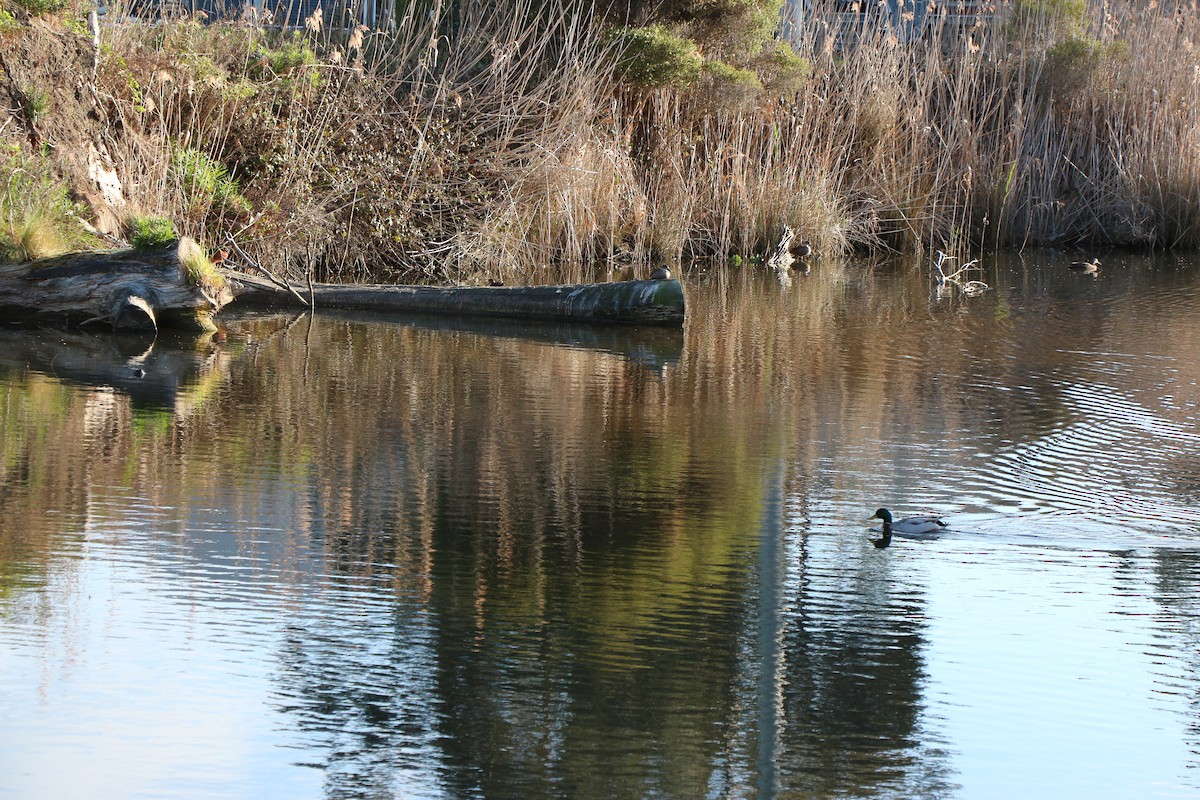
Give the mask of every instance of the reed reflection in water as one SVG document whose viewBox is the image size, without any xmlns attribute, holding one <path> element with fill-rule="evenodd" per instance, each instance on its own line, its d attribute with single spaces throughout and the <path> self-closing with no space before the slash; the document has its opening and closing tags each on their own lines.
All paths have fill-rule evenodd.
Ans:
<svg viewBox="0 0 1200 800">
<path fill-rule="evenodd" d="M 1061 262 L 990 261 L 985 296 L 938 299 L 923 264 L 884 268 L 820 264 L 786 290 L 751 273 L 690 284 L 687 333 L 341 317 L 232 319 L 228 341 L 87 355 L 71 372 L 55 367 L 87 345 L 10 333 L 0 360 L 0 683 L 11 697 L 0 733 L 0 791 L 19 797 L 97 796 L 562 797 L 1151 797 L 1196 793 L 1200 553 L 1199 282 L 1194 264 L 1109 257 L 1099 278 L 1070 273 Z M 872 547 L 865 518 L 878 506 L 948 514 L 954 525 L 940 538 Z M 127 376 L 133 357 L 158 388 L 149 394 Z"/>
</svg>

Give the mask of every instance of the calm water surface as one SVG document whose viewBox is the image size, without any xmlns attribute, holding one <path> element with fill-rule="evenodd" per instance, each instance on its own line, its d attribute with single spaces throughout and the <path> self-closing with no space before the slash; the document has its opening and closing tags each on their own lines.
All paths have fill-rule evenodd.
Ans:
<svg viewBox="0 0 1200 800">
<path fill-rule="evenodd" d="M 1042 256 L 989 260 L 986 279 L 996 290 L 978 298 L 936 298 L 924 266 L 818 265 L 788 290 L 751 276 L 689 280 L 689 323 L 684 333 L 403 319 L 231 317 L 225 342 L 145 344 L 63 334 L 0 333 L 0 798 L 1135 798 L 1200 796 L 1200 262 L 1108 256 L 1099 279 L 1068 272 L 1065 259 Z M 953 522 L 943 536 L 873 548 L 867 517 L 881 504 L 899 512 L 938 511 Z"/>
</svg>

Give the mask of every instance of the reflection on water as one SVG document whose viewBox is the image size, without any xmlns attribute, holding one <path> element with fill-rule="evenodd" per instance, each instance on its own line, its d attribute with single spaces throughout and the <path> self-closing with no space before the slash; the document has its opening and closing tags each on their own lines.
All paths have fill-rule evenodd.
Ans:
<svg viewBox="0 0 1200 800">
<path fill-rule="evenodd" d="M 922 264 L 883 268 L 819 264 L 785 289 L 748 273 L 690 285 L 687 333 L 345 316 L 230 318 L 225 342 L 131 344 L 58 335 L 4 332 L 0 351 L 0 797 L 377 797 L 1154 797 L 1200 792 L 1200 456 L 1200 273 L 1192 263 L 1109 256 L 1099 278 L 1068 272 L 1064 260 L 1002 258 L 989 265 L 985 296 L 939 298 Z M 946 514 L 954 524 L 940 537 L 873 548 L 866 518 L 878 506 Z"/>
</svg>

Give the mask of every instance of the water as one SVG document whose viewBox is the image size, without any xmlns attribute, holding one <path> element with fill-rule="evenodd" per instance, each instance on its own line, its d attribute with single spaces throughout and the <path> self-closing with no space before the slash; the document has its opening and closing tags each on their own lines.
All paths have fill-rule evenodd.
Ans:
<svg viewBox="0 0 1200 800">
<path fill-rule="evenodd" d="M 1195 261 L 1108 256 L 1098 279 L 1071 273 L 1049 256 L 989 260 L 983 297 L 937 299 L 925 266 L 819 265 L 787 290 L 752 275 L 692 279 L 686 332 L 357 317 L 232 316 L 225 341 L 139 343 L 54 333 L 0 332 L 0 798 L 613 798 L 1200 798 L 1200 269 Z M 944 535 L 874 548 L 867 518 L 881 504 L 899 513 L 939 512 L 952 522 Z"/>
</svg>

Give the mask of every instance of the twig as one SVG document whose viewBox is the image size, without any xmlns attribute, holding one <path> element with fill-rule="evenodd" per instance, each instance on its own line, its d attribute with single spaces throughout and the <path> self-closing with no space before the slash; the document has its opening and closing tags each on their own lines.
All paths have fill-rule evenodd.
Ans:
<svg viewBox="0 0 1200 800">
<path fill-rule="evenodd" d="M 949 260 L 955 260 L 954 256 L 950 256 L 939 250 L 937 253 L 938 257 L 934 264 L 938 277 L 939 291 L 937 296 L 942 297 L 942 289 L 953 286 L 969 297 L 976 296 L 990 290 L 990 286 L 982 281 L 978 280 L 961 280 L 963 275 L 973 269 L 982 270 L 978 265 L 978 260 L 971 260 L 952 273 L 947 274 L 942 265 Z"/>
<path fill-rule="evenodd" d="M 287 282 L 278 278 L 269 270 L 253 259 L 231 238 L 228 241 L 229 245 L 235 250 L 248 266 L 261 272 L 277 287 L 289 292 L 305 306 L 311 307 L 310 303 L 301 295 Z"/>
</svg>

